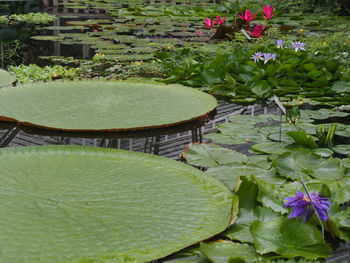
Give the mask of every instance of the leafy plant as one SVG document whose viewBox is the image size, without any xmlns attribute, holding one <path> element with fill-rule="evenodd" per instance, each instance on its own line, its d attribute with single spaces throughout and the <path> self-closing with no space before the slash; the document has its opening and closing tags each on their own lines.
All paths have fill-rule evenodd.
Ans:
<svg viewBox="0 0 350 263">
<path fill-rule="evenodd" d="M 29 24 L 44 25 L 48 24 L 52 22 L 56 19 L 56 16 L 50 14 L 38 12 L 38 13 L 17 14 L 8 15 L 4 16 L 0 16 L 0 25 L 14 25 L 19 24 L 28 26 Z"/>
<path fill-rule="evenodd" d="M 260 154 L 280 154 L 288 151 L 294 147 L 303 147 L 311 149 L 317 154 L 326 157 L 333 155 L 335 151 L 338 154 L 342 150 L 350 149 L 350 147 L 340 143 L 342 138 L 346 138 L 350 135 L 348 132 L 350 126 L 343 123 L 337 123 L 327 122 L 327 119 L 334 118 L 343 118 L 345 123 L 348 113 L 334 111 L 325 109 L 319 110 L 304 110 L 300 111 L 300 118 L 293 119 L 290 115 L 281 125 L 279 121 L 279 117 L 275 115 L 263 115 L 253 116 L 237 115 L 230 117 L 231 123 L 218 125 L 219 133 L 206 135 L 205 137 L 217 143 L 224 144 L 240 144 L 250 142 L 258 143 L 252 146 L 251 151 Z M 325 124 L 314 124 L 315 121 L 320 122 L 321 120 Z M 339 147 L 333 145 L 339 143 Z"/>
<path fill-rule="evenodd" d="M 335 243 L 337 238 L 349 241 L 348 219 L 350 210 L 342 207 L 350 201 L 350 196 L 347 191 L 341 190 L 349 187 L 350 183 L 348 176 L 349 170 L 349 158 L 341 159 L 330 157 L 330 153 L 324 156 L 323 152 L 310 149 L 310 145 L 289 146 L 283 142 L 271 142 L 254 145 L 251 149 L 258 155 L 241 158 L 236 158 L 241 155 L 234 151 L 211 144 L 192 144 L 183 154 L 188 163 L 208 168 L 206 172 L 221 181 L 238 196 L 239 204 L 239 212 L 234 224 L 217 238 L 225 237 L 232 241 L 213 241 L 203 244 L 198 248 L 187 251 L 192 257 L 196 256 L 199 260 L 190 262 L 216 262 L 220 259 L 226 262 L 306 262 L 327 257 L 333 252 L 329 243 Z M 303 178 L 305 186 L 312 192 L 317 192 L 323 197 L 329 197 L 332 203 L 331 211 L 328 215 L 325 228 L 330 235 L 323 239 L 315 214 L 309 222 L 287 218 L 288 210 L 283 206 L 284 198 L 293 195 L 297 191 L 303 191 L 304 188 L 299 179 Z M 259 130 L 263 134 L 272 128 L 271 123 L 276 122 L 278 116 L 269 115 L 251 116 L 236 115 L 231 117 L 233 123 L 219 126 L 221 134 L 208 136 L 216 141 L 227 144 L 235 144 L 245 142 L 251 137 L 253 141 L 257 138 L 262 139 L 259 135 Z M 301 118 L 314 117 L 324 121 L 330 117 L 347 117 L 346 113 L 336 112 L 328 110 L 319 111 L 301 111 Z M 309 133 L 313 129 L 316 134 L 316 128 L 309 126 L 311 120 L 303 122 Z M 252 135 L 247 134 L 246 141 L 244 137 L 245 131 L 250 131 Z M 267 126 L 260 124 L 269 121 Z"/>
<path fill-rule="evenodd" d="M 348 78 L 340 73 L 341 64 L 325 54 L 313 54 L 307 51 L 293 50 L 284 46 L 278 47 L 272 45 L 265 48 L 249 48 L 224 52 L 198 53 L 187 48 L 171 52 L 158 52 L 157 56 L 163 63 L 167 77 L 165 81 L 169 83 L 178 82 L 190 86 L 201 87 L 213 94 L 226 97 L 238 103 L 254 103 L 258 101 L 264 101 L 274 94 L 283 97 L 288 101 L 296 96 L 307 99 L 314 104 L 340 105 L 347 104 L 349 100 Z M 263 54 L 269 54 L 276 57 L 265 59 Z M 257 60 L 254 56 L 257 54 L 262 54 Z"/>
<path fill-rule="evenodd" d="M 10 66 L 8 70 L 16 75 L 17 79 L 22 83 L 32 82 L 37 81 L 49 81 L 59 79 L 74 79 L 79 77 L 81 72 L 79 68 L 70 68 L 57 65 L 41 67 L 35 64 L 29 64 L 31 65 Z"/>
</svg>

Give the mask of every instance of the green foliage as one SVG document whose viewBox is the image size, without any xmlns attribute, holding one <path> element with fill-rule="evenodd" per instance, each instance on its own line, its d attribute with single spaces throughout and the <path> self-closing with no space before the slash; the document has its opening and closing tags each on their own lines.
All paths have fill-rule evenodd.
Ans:
<svg viewBox="0 0 350 263">
<path fill-rule="evenodd" d="M 187 152 L 195 152 L 195 158 L 186 158 L 190 164 L 195 164 L 197 160 L 201 160 L 201 166 L 211 167 L 206 172 L 224 183 L 229 189 L 233 190 L 239 201 L 239 211 L 236 221 L 221 235 L 230 239 L 231 243 L 214 242 L 206 245 L 202 244 L 199 250 L 206 258 L 212 262 L 307 262 L 322 258 L 328 257 L 332 252 L 331 246 L 323 239 L 315 216 L 311 221 L 306 223 L 298 219 L 288 219 L 286 214 L 290 211 L 283 207 L 284 198 L 292 196 L 298 191 L 305 191 L 300 181 L 302 177 L 310 192 L 318 192 L 321 196 L 330 198 L 332 205 L 328 221 L 325 225 L 326 231 L 330 233 L 333 239 L 325 239 L 332 243 L 335 238 L 350 241 L 349 215 L 350 209 L 346 208 L 350 200 L 349 190 L 350 182 L 349 178 L 350 166 L 349 158 L 340 159 L 333 157 L 333 150 L 325 148 L 314 148 L 321 139 L 317 137 L 317 125 L 312 124 L 313 120 L 324 121 L 323 127 L 327 130 L 326 137 L 333 126 L 326 122 L 334 118 L 348 120 L 348 113 L 324 109 L 317 111 L 307 110 L 298 112 L 294 107 L 282 127 L 282 138 L 285 142 L 280 142 L 271 139 L 275 133 L 279 131 L 278 116 L 268 115 L 251 116 L 247 115 L 237 115 L 231 116 L 232 123 L 219 125 L 219 133 L 205 136 L 220 143 L 231 144 L 238 144 L 247 142 L 246 138 L 252 138 L 252 141 L 264 141 L 257 133 L 265 137 L 265 142 L 253 145 L 250 151 L 259 154 L 246 159 L 234 160 L 223 163 L 216 162 L 213 167 L 212 160 L 223 160 L 236 152 L 223 148 L 198 144 L 191 145 Z M 235 252 L 228 247 L 242 246 L 242 242 L 259 254 L 253 259 L 247 259 L 244 252 Z M 348 130 L 348 125 L 337 123 L 339 130 L 331 131 L 336 134 Z M 208 248 L 209 253 L 201 248 L 201 247 Z M 342 144 L 338 150 L 344 149 Z"/>
<path fill-rule="evenodd" d="M 213 144 L 189 144 L 189 150 L 181 155 L 191 164 L 197 166 L 210 167 L 214 167 L 220 165 L 227 164 L 235 162 L 242 162 L 247 160 L 247 156 L 243 154 L 226 149 Z"/>
<path fill-rule="evenodd" d="M 56 16 L 50 14 L 38 12 L 38 13 L 19 14 L 15 14 L 4 16 L 0 16 L 0 25 L 14 25 L 18 24 L 27 25 L 28 27 L 29 24 L 42 25 L 48 24 L 52 22 L 56 19 Z"/>
<path fill-rule="evenodd" d="M 316 226 L 311 223 L 304 223 L 300 224 L 300 222 L 294 219 L 288 219 L 284 217 L 279 218 L 269 222 L 257 221 L 252 224 L 250 230 L 254 239 L 254 244 L 257 252 L 261 254 L 266 254 L 270 252 L 275 252 L 287 258 L 294 258 L 300 256 L 310 260 L 314 260 L 322 257 L 326 257 L 330 255 L 332 251 L 329 245 L 325 242 Z"/>
<path fill-rule="evenodd" d="M 255 251 L 254 247 L 246 244 L 241 244 L 228 241 L 216 241 L 218 242 L 213 242 L 206 244 L 207 243 L 202 243 L 199 249 L 210 261 L 215 263 L 238 262 L 261 262 L 261 258 Z"/>
<path fill-rule="evenodd" d="M 201 53 L 186 48 L 171 52 L 160 52 L 156 54 L 163 63 L 167 77 L 166 83 L 180 82 L 185 85 L 204 88 L 213 94 L 226 97 L 237 103 L 249 104 L 258 101 L 264 101 L 272 95 L 284 96 L 288 100 L 297 96 L 311 100 L 316 104 L 347 104 L 350 99 L 350 91 L 342 86 L 347 85 L 350 79 L 341 73 L 341 64 L 324 53 L 296 52 L 288 48 L 278 49 L 272 45 L 265 48 L 261 47 L 255 48 L 244 48 L 221 52 Z M 250 58 L 256 51 L 277 53 L 277 60 L 265 63 L 261 61 L 255 62 Z M 330 88 L 334 84 L 337 88 Z"/>
<path fill-rule="evenodd" d="M 326 119 L 335 118 L 345 119 L 349 117 L 349 113 L 335 111 L 327 109 L 321 109 L 319 110 L 302 110 L 297 117 L 292 117 L 287 114 L 287 118 L 280 124 L 277 120 L 279 119 L 277 115 L 260 115 L 256 116 L 236 115 L 230 117 L 231 123 L 218 125 L 219 132 L 214 134 L 209 134 L 204 137 L 220 144 L 240 144 L 248 142 L 258 143 L 251 147 L 252 152 L 260 154 L 282 154 L 289 151 L 290 148 L 298 148 L 302 147 L 312 149 L 312 152 L 319 156 L 326 157 L 331 157 L 336 151 L 340 154 L 342 150 L 345 154 L 349 151 L 349 147 L 345 145 L 338 146 L 334 145 L 336 138 L 350 137 L 350 126 L 342 123 L 328 123 Z M 312 122 L 318 122 L 320 121 L 326 122 L 323 124 L 315 124 Z M 281 141 L 280 143 L 275 143 Z"/>
<path fill-rule="evenodd" d="M 81 72 L 79 68 L 70 68 L 58 65 L 41 67 L 34 64 L 29 64 L 31 65 L 10 66 L 8 70 L 16 75 L 17 79 L 22 83 L 32 82 L 39 81 L 49 81 L 59 79 L 68 79 L 72 80 L 79 77 Z"/>
</svg>

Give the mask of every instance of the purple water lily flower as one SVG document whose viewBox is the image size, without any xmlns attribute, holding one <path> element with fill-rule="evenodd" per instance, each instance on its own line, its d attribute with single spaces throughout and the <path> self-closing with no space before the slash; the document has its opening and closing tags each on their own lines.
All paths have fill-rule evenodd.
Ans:
<svg viewBox="0 0 350 263">
<path fill-rule="evenodd" d="M 263 55 L 261 52 L 257 52 L 250 58 L 252 59 L 256 62 L 258 62 L 258 61 L 263 59 L 263 57 L 262 59 Z"/>
<path fill-rule="evenodd" d="M 276 60 L 277 55 L 273 53 L 264 53 L 263 56 L 264 64 L 265 64 L 270 60 Z"/>
<path fill-rule="evenodd" d="M 288 218 L 301 217 L 305 223 L 309 219 L 310 219 L 314 212 L 315 212 L 312 203 L 313 203 L 321 220 L 326 221 L 329 219 L 327 213 L 332 203 L 330 201 L 326 201 L 330 198 L 324 198 L 320 197 L 318 193 L 314 192 L 310 193 L 311 201 L 308 196 L 301 191 L 297 191 L 295 197 L 286 197 L 287 202 L 283 205 L 284 207 L 293 208 Z"/>
<path fill-rule="evenodd" d="M 283 48 L 283 44 L 284 44 L 283 40 L 277 40 L 276 43 L 277 48 Z"/>
<path fill-rule="evenodd" d="M 295 50 L 293 51 L 299 52 L 297 51 L 302 50 L 306 51 L 305 50 L 304 46 L 305 44 L 301 42 L 294 42 L 290 44 L 292 45 L 290 46 Z"/>
</svg>

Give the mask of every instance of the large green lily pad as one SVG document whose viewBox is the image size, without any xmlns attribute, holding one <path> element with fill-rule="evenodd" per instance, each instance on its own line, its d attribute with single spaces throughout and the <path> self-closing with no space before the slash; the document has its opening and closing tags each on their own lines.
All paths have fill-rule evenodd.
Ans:
<svg viewBox="0 0 350 263">
<path fill-rule="evenodd" d="M 4 70 L 0 69 L 0 87 L 10 86 L 10 85 L 16 81 L 16 77 L 11 74 L 8 72 Z"/>
<path fill-rule="evenodd" d="M 37 83 L 28 84 L 9 89 L 1 89 L 0 94 L 0 120 L 20 122 L 22 125 L 54 130 L 79 131 L 133 131 L 176 126 L 200 119 L 205 119 L 216 108 L 216 100 L 212 96 L 196 90 L 178 85 L 167 85 L 154 82 L 132 82 L 122 81 L 118 82 L 94 81 L 77 81 L 75 82 L 59 82 Z"/>
<path fill-rule="evenodd" d="M 0 216 L 0 246 L 2 250 L 0 257 L 0 263 L 36 262 L 41 263 L 77 262 L 140 263 L 160 258 L 212 236 L 224 230 L 231 220 L 232 194 L 225 186 L 215 179 L 192 167 L 162 157 L 128 151 L 90 147 L 68 146 L 44 146 L 42 147 L 22 147 L 4 148 L 0 150 L 0 193 L 1 197 Z"/>
</svg>

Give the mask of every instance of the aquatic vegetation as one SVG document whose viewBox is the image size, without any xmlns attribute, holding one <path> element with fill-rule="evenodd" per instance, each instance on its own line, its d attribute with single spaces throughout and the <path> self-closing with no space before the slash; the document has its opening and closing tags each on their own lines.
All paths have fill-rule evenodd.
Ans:
<svg viewBox="0 0 350 263">
<path fill-rule="evenodd" d="M 30 24 L 43 25 L 49 24 L 49 23 L 54 21 L 57 17 L 54 15 L 38 12 L 38 13 L 18 14 L 14 14 L 10 15 L 0 16 L 0 26 L 3 25 L 15 25 L 20 23 L 25 26 Z"/>
<path fill-rule="evenodd" d="M 19 82 L 24 83 L 36 81 L 48 81 L 60 79 L 68 79 L 72 80 L 79 77 L 81 72 L 79 68 L 67 67 L 62 66 L 58 65 L 41 67 L 34 64 L 29 64 L 31 65 L 10 66 L 8 70 L 15 75 Z"/>
<path fill-rule="evenodd" d="M 224 96 L 238 103 L 253 103 L 258 100 L 263 101 L 274 95 L 280 96 L 282 100 L 287 101 L 297 97 L 306 99 L 310 103 L 317 105 L 337 105 L 348 104 L 350 98 L 348 84 L 350 80 L 348 74 L 343 74 L 346 70 L 342 63 L 327 53 L 327 48 L 315 54 L 305 50 L 305 44 L 299 41 L 294 42 L 284 41 L 283 45 L 288 45 L 292 48 L 282 48 L 275 44 L 260 47 L 248 46 L 239 50 L 235 49 L 222 50 L 218 52 L 212 51 L 202 53 L 187 49 L 158 52 L 157 56 L 162 62 L 167 76 L 166 83 L 179 82 L 186 85 L 200 87 L 216 95 Z M 254 63 L 252 59 L 256 62 L 263 61 L 265 63 Z M 274 63 L 266 63 L 272 61 Z"/>
<path fill-rule="evenodd" d="M 22 39 L 31 44 L 55 42 L 55 46 L 83 46 L 94 50 L 83 59 L 58 57 L 41 57 L 39 63 L 8 67 L 20 83 L 40 81 L 90 79 L 83 82 L 30 83 L 20 87 L 3 89 L 3 110 L 8 112 L 7 118 L 30 131 L 29 123 L 42 127 L 46 122 L 52 122 L 47 127 L 58 129 L 53 123 L 57 121 L 66 124 L 65 128 L 73 127 L 91 111 L 95 113 L 104 105 L 106 112 L 92 122 L 84 121 L 80 123 L 94 129 L 103 122 L 106 128 L 116 116 L 122 119 L 118 124 L 131 123 L 138 118 L 130 118 L 129 112 L 135 107 L 154 108 L 146 99 L 151 98 L 161 101 L 163 109 L 151 114 L 150 118 L 162 119 L 169 117 L 185 116 L 196 110 L 198 99 L 185 95 L 172 110 L 168 110 L 174 98 L 163 93 L 172 86 L 146 82 L 144 78 L 158 77 L 167 83 L 178 83 L 198 88 L 234 103 L 271 105 L 273 95 L 277 95 L 288 111 L 285 119 L 277 115 L 236 115 L 229 117 L 230 123 L 217 125 L 218 133 L 204 135 L 204 139 L 224 146 L 208 143 L 190 144 L 180 157 L 189 164 L 202 169 L 205 174 L 185 165 L 181 167 L 164 160 L 153 160 L 129 153 L 114 152 L 102 149 L 79 149 L 72 147 L 20 150 L 3 149 L 0 154 L 4 166 L 26 166 L 44 178 L 60 170 L 51 168 L 56 161 L 62 161 L 68 175 L 72 163 L 79 166 L 79 172 L 87 173 L 74 190 L 76 195 L 85 194 L 79 190 L 84 180 L 93 179 L 94 185 L 104 184 L 102 192 L 98 192 L 98 210 L 89 200 L 64 208 L 69 215 L 76 209 L 89 212 L 79 226 L 90 230 L 81 232 L 89 238 L 71 239 L 67 215 L 45 210 L 46 218 L 55 215 L 65 232 L 58 235 L 72 241 L 74 258 L 68 258 L 66 249 L 51 262 L 92 261 L 143 262 L 167 256 L 162 262 L 242 262 L 263 263 L 276 262 L 301 263 L 322 261 L 334 252 L 334 244 L 344 241 L 350 242 L 350 182 L 349 141 L 350 135 L 348 105 L 350 101 L 350 39 L 347 33 L 350 26 L 349 18 L 308 15 L 304 13 L 311 6 L 321 6 L 330 0 L 314 1 L 244 1 L 238 0 L 207 3 L 199 0 L 168 2 L 133 0 L 110 1 L 104 0 L 71 0 L 61 4 L 71 10 L 102 10 L 109 15 L 108 19 L 91 19 L 75 17 L 60 19 L 53 25 L 46 26 L 41 35 L 26 38 L 35 33 L 34 29 L 56 18 L 46 14 L 31 14 L 0 17 L 0 39 L 16 46 L 10 50 L 11 55 L 22 56 L 16 47 L 23 44 Z M 137 77 L 133 85 L 142 91 L 142 99 L 129 101 L 131 89 L 118 97 L 103 79 L 124 79 Z M 107 178 L 95 181 L 102 171 L 112 171 L 120 177 L 113 182 L 124 182 L 128 194 L 118 193 L 116 200 L 101 198 L 107 186 L 117 186 Z M 131 211 L 134 219 L 131 227 L 129 215 L 121 225 L 120 200 L 130 203 L 124 211 Z M 0 87 L 15 85 L 13 76 L 0 71 Z M 124 115 L 110 109 L 111 102 L 119 100 L 126 104 Z M 158 183 L 148 185 L 149 179 L 142 175 L 148 168 Z M 19 38 L 17 27 L 29 26 L 32 30 L 26 32 L 25 38 Z M 126 164 L 127 177 L 122 174 L 121 160 L 131 162 L 135 156 L 137 164 Z M 299 110 L 293 106 L 305 104 L 318 110 Z M 230 149 L 240 148 L 249 144 L 248 155 Z M 112 221 L 99 218 L 104 207 Z M 48 190 L 45 180 L 33 181 L 38 186 Z M 70 93 L 79 86 L 81 96 L 73 97 Z M 183 180 L 182 171 L 192 175 L 191 180 Z M 20 247 L 20 252 L 11 254 L 13 258 L 25 251 L 16 243 L 13 247 Z M 13 225 L 26 230 L 30 236 L 34 232 L 18 224 Z M 54 112 L 55 118 L 46 118 L 46 112 Z M 52 258 L 50 247 L 42 254 Z M 42 96 L 40 89 L 53 87 Z M 61 111 L 56 111 L 64 102 L 68 105 Z M 157 91 L 147 92 L 145 88 L 155 88 L 160 87 Z M 337 0 L 334 9 L 344 8 Z M 23 97 L 27 91 L 26 102 L 18 104 Z M 285 11 L 298 7 L 292 15 Z M 51 104 L 42 98 L 55 98 Z M 216 200 L 201 200 L 204 195 Z M 35 102 L 26 111 L 27 102 Z M 99 242 L 85 243 L 97 237 Z M 324 108 L 338 106 L 338 111 Z M 49 246 L 44 236 L 43 248 Z M 149 118 L 142 118 L 137 121 L 146 122 Z M 141 196 L 132 195 L 144 190 Z M 210 111 L 216 106 L 212 100 Z M 198 185 L 198 192 L 190 189 Z M 141 217 L 134 211 L 142 211 Z M 11 232 L 7 237 L 13 241 Z"/>
</svg>

